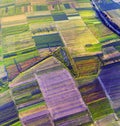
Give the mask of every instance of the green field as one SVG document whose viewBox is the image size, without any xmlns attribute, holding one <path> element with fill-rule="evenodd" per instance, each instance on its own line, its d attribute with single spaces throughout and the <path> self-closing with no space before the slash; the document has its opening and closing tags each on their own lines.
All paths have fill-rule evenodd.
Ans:
<svg viewBox="0 0 120 126">
<path fill-rule="evenodd" d="M 13 26 L 5 28 L 2 29 L 2 36 L 4 36 L 5 38 L 5 36 L 18 34 L 29 31 L 29 28 L 27 24 L 22 25 L 14 26 Z"/>
<path fill-rule="evenodd" d="M 58 33 L 54 33 L 56 34 L 50 34 L 37 36 L 33 36 L 33 38 L 35 42 L 37 49 L 47 48 L 51 47 L 64 46 L 64 45 L 60 36 Z"/>
<path fill-rule="evenodd" d="M 96 102 L 89 104 L 88 107 L 92 115 L 92 117 L 94 121 L 97 120 L 98 120 L 112 113 L 113 113 L 113 111 L 109 103 L 108 99 L 102 99 L 104 100 L 100 100 Z"/>
</svg>

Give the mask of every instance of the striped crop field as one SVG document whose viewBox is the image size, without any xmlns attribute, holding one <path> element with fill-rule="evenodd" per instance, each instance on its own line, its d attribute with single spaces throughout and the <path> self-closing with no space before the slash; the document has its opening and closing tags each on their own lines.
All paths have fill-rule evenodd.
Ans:
<svg viewBox="0 0 120 126">
<path fill-rule="evenodd" d="M 120 30 L 120 2 L 116 0 L 0 0 L 0 126 L 114 126 L 120 126 L 120 92 L 119 87 L 120 81 L 119 77 L 120 73 Z"/>
<path fill-rule="evenodd" d="M 80 119 L 81 120 L 81 123 L 85 123 L 91 121 L 91 120 L 87 111 L 86 105 L 84 103 L 80 94 L 79 93 L 78 89 L 77 89 L 74 81 L 69 73 L 64 69 L 60 69 L 60 67 L 57 71 L 57 69 L 47 73 L 46 74 L 45 70 L 37 73 L 36 76 L 38 82 L 44 98 L 48 107 L 48 109 L 51 109 L 50 113 L 53 119 L 56 123 L 58 126 L 61 124 L 59 124 L 60 122 L 57 124 L 57 120 L 59 120 L 64 117 L 66 117 L 70 115 L 74 115 L 78 113 L 79 113 L 83 114 L 79 117 L 79 119 L 76 119 L 76 124 L 79 124 Z M 72 122 L 67 120 L 66 120 L 62 123 L 67 123 L 68 125 L 72 124 Z M 86 115 L 86 121 L 82 116 L 85 111 Z M 42 85 L 44 82 L 44 86 Z M 52 73 L 55 72 L 55 74 Z M 51 79 L 54 78 L 54 80 Z M 62 119 L 61 121 L 63 121 Z"/>
<path fill-rule="evenodd" d="M 89 104 L 98 100 L 106 98 L 106 96 L 98 80 L 96 80 L 93 82 L 79 87 L 79 88 L 84 100 L 87 104 Z"/>
<path fill-rule="evenodd" d="M 119 92 L 120 94 L 119 85 L 119 76 L 118 78 L 119 74 L 120 65 L 118 62 L 118 64 L 111 66 L 113 65 L 109 65 L 105 67 L 104 67 L 100 74 L 100 79 L 102 84 L 103 83 L 105 89 L 109 98 L 110 98 L 111 104 L 113 107 L 118 116 L 119 117 L 120 117 L 120 113 L 119 98 Z"/>
<path fill-rule="evenodd" d="M 11 96 L 10 95 L 10 91 L 5 91 L 5 92 L 1 94 L 0 99 L 1 99 L 0 102 L 0 125 L 11 125 L 16 122 L 19 121 L 18 112 L 16 107 L 13 101 Z"/>
<path fill-rule="evenodd" d="M 71 20 L 67 21 L 63 22 L 65 23 L 58 22 L 57 25 L 57 26 L 60 31 L 62 38 L 63 36 L 64 42 L 70 53 L 72 57 L 79 57 L 81 55 L 85 55 L 87 53 L 85 47 L 86 45 L 91 44 L 97 44 L 98 42 L 98 41 L 88 28 L 86 26 L 82 19 L 80 17 L 80 15 L 78 19 L 71 18 Z M 85 37 L 86 39 L 83 38 Z"/>
<path fill-rule="evenodd" d="M 22 84 L 15 84 L 18 86 L 11 87 L 12 93 L 14 99 L 18 109 L 25 107 L 23 106 L 28 106 L 35 103 L 39 103 L 40 102 L 40 98 L 42 98 L 42 95 L 40 90 L 36 81 L 33 80 L 32 82 L 30 79 L 30 83 L 28 80 L 25 84 L 25 82 Z"/>
<path fill-rule="evenodd" d="M 75 61 L 75 63 L 79 76 L 84 77 L 85 76 L 96 75 L 98 72 L 100 68 L 100 63 L 98 58 L 96 57 L 79 57 L 74 59 Z"/>
</svg>

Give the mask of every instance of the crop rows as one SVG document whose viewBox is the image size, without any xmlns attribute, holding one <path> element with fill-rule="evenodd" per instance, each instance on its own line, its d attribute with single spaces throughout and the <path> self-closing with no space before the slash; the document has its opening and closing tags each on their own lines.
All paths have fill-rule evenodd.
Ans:
<svg viewBox="0 0 120 126">
<path fill-rule="evenodd" d="M 63 117 L 67 117 L 67 116 L 76 114 L 77 113 L 82 113 L 86 111 L 87 114 L 87 109 L 85 105 L 79 92 L 75 86 L 75 83 L 70 74 L 64 69 L 57 70 L 54 70 L 54 74 L 55 73 L 54 75 L 52 71 L 51 73 L 51 69 L 48 73 L 44 72 L 47 70 L 42 71 L 35 76 L 37 76 L 37 80 L 40 86 L 40 88 L 42 92 L 44 98 L 48 107 L 49 110 L 49 108 L 51 109 L 50 113 L 53 119 L 54 120 L 58 120 Z M 75 122 L 78 123 L 79 121 Z M 83 123 L 85 123 L 84 120 Z M 89 116 L 88 117 L 90 120 Z M 66 123 L 65 121 L 64 124 Z M 54 81 L 53 79 L 54 77 Z"/>
<path fill-rule="evenodd" d="M 84 54 L 84 56 L 87 52 L 85 48 L 86 45 L 91 44 L 97 44 L 98 42 L 94 35 L 91 32 L 86 26 L 84 22 L 83 21 L 80 16 L 75 17 L 77 18 L 71 17 L 72 18 L 68 21 L 64 21 L 64 23 L 62 22 L 57 23 L 57 26 L 60 32 L 61 32 L 61 36 L 63 37 L 65 44 L 69 51 L 72 57 L 79 57 L 79 56 Z"/>
<path fill-rule="evenodd" d="M 120 88 L 119 83 L 120 83 L 119 78 L 119 71 L 120 67 L 119 63 L 117 64 L 116 65 L 116 66 L 109 65 L 103 68 L 103 69 L 100 74 L 100 78 L 104 86 L 106 91 L 107 91 L 108 96 L 109 96 L 113 107 L 118 116 L 119 118 L 120 116 L 120 108 L 119 110 L 120 106 L 119 107 L 120 103 L 119 96 L 120 92 Z"/>
<path fill-rule="evenodd" d="M 18 108 L 19 108 L 23 107 L 27 105 L 28 107 L 31 103 L 32 104 L 39 102 L 40 102 L 41 94 L 41 93 L 38 86 L 36 81 L 32 81 L 30 82 L 24 83 L 17 86 L 12 87 L 12 94 L 16 104 Z"/>
<path fill-rule="evenodd" d="M 27 116 L 23 118 L 22 119 L 23 124 L 29 126 L 37 125 L 44 126 L 53 126 L 53 123 L 51 119 L 50 118 L 49 112 L 47 110 L 43 110 L 45 111 L 38 112 L 34 114 Z"/>
<path fill-rule="evenodd" d="M 99 67 L 99 60 L 95 57 L 88 58 L 90 57 L 86 58 L 84 56 L 82 60 L 82 56 L 81 59 L 76 60 L 78 61 L 75 61 L 76 66 L 80 76 L 85 76 L 94 75 L 98 73 Z"/>
<path fill-rule="evenodd" d="M 84 100 L 87 104 L 91 104 L 90 103 L 100 99 L 104 99 L 106 96 L 101 86 L 98 81 L 99 80 L 95 80 L 94 82 L 80 87 L 80 91 L 82 96 Z"/>
<path fill-rule="evenodd" d="M 11 92 L 7 91 L 5 92 L 2 94 L 1 94 L 0 98 L 2 102 L 1 104 L 0 102 L 0 125 L 9 125 L 14 123 L 18 121 L 19 120 L 18 115 L 18 113 L 15 105 L 13 101 L 12 100 L 11 95 L 10 97 L 10 93 Z"/>
<path fill-rule="evenodd" d="M 93 81 L 93 82 L 79 87 L 81 94 L 86 104 L 87 104 L 90 111 L 93 119 L 94 121 L 97 120 L 102 119 L 102 118 L 107 116 L 112 113 L 113 113 L 113 111 L 108 100 L 102 87 L 98 80 L 97 80 Z"/>
</svg>

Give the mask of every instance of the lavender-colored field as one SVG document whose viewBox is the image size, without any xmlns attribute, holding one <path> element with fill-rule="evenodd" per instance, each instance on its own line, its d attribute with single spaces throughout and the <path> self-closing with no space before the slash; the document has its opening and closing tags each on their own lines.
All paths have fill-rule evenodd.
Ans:
<svg viewBox="0 0 120 126">
<path fill-rule="evenodd" d="M 120 63 L 116 63 L 116 64 L 109 65 L 103 68 L 99 76 L 101 80 L 101 82 L 105 88 L 106 91 L 108 96 L 111 101 L 112 105 L 115 110 L 120 111 L 119 107 L 120 109 Z M 120 116 L 119 114 L 118 116 Z"/>
<path fill-rule="evenodd" d="M 54 125 L 59 126 L 78 126 L 78 121 L 80 125 L 81 124 L 86 123 L 91 121 L 88 114 L 85 115 L 81 116 L 81 118 L 77 117 L 79 118 L 72 119 L 62 122 L 58 124 L 57 123 Z"/>
<path fill-rule="evenodd" d="M 76 87 L 75 82 L 68 71 L 64 69 L 60 69 L 60 70 L 53 71 L 55 72 L 44 73 L 40 75 L 36 75 L 36 77 L 40 86 L 42 92 L 45 100 L 47 104 L 49 110 L 51 114 L 53 119 L 56 120 L 73 114 L 82 112 L 87 110 L 87 108 L 83 101 L 83 100 L 77 88 Z"/>
<path fill-rule="evenodd" d="M 21 119 L 24 125 L 27 126 L 35 126 L 33 125 L 37 126 L 39 125 L 40 126 L 54 126 L 53 122 L 52 121 L 48 110 L 44 110 L 44 111 L 39 112 L 25 117 Z"/>
</svg>

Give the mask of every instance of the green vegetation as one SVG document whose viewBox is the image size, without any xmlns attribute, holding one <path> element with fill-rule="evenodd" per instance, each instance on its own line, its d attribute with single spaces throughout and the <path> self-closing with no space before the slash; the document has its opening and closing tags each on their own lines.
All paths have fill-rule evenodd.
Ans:
<svg viewBox="0 0 120 126">
<path fill-rule="evenodd" d="M 33 36 L 33 38 L 36 44 L 36 47 L 39 49 L 44 48 L 55 47 L 60 46 L 64 46 L 64 45 L 60 36 L 58 33 L 54 33 L 56 34 L 50 34 L 37 36 Z"/>
<path fill-rule="evenodd" d="M 77 84 L 77 86 L 80 86 L 94 81 L 97 77 L 97 75 L 93 75 L 91 76 L 87 76 L 76 78 Z"/>
<path fill-rule="evenodd" d="M 4 62 L 5 66 L 8 66 L 16 63 L 14 63 L 14 59 L 15 59 L 17 63 L 23 62 L 29 59 L 39 56 L 38 50 L 34 51 L 32 51 L 28 53 L 23 54 L 19 54 L 15 56 L 7 58 L 4 58 Z"/>
<path fill-rule="evenodd" d="M 111 35 L 100 38 L 99 40 L 101 43 L 106 42 L 112 40 L 118 39 L 119 37 L 119 36 L 115 34 L 111 34 Z"/>
<path fill-rule="evenodd" d="M 78 72 L 80 77 L 89 76 L 93 75 L 97 75 L 97 74 L 99 70 L 100 64 L 98 59 L 96 58 L 98 57 L 94 57 L 92 58 L 91 58 L 83 60 L 75 61 L 75 62 L 77 69 Z"/>
<path fill-rule="evenodd" d="M 48 10 L 48 9 L 47 5 L 34 5 L 33 7 L 34 11 L 43 11 Z"/>
<path fill-rule="evenodd" d="M 43 24 L 53 22 L 53 20 L 52 16 L 48 15 L 49 16 L 41 16 L 43 17 L 39 16 L 28 17 L 28 23 L 31 24 L 38 23 L 39 24 Z"/>
<path fill-rule="evenodd" d="M 47 105 L 46 104 L 44 101 L 39 103 L 23 108 L 18 111 L 20 112 L 24 112 L 33 108 L 35 108 L 33 109 L 43 106 Z"/>
<path fill-rule="evenodd" d="M 8 82 L 3 82 L 1 79 L 0 82 L 0 93 L 2 93 L 8 90 L 9 89 L 8 84 Z"/>
<path fill-rule="evenodd" d="M 15 2 L 15 0 L 0 0 L 0 4 L 4 4 L 11 3 Z"/>
<path fill-rule="evenodd" d="M 108 99 L 103 99 L 98 101 L 97 101 L 88 105 L 88 107 L 91 113 L 94 120 L 95 121 L 100 119 L 112 113 L 113 113 L 113 111 L 109 103 Z"/>
<path fill-rule="evenodd" d="M 86 3 L 91 1 L 89 0 L 76 0 L 77 2 L 81 2 Z"/>
<path fill-rule="evenodd" d="M 25 24 L 23 25 L 13 26 L 5 28 L 2 29 L 2 36 L 5 37 L 5 36 L 18 34 L 29 31 L 29 28 L 27 24 Z"/>
<path fill-rule="evenodd" d="M 10 126 L 22 126 L 21 122 L 19 121 L 15 123 Z"/>
<path fill-rule="evenodd" d="M 102 47 L 102 44 L 100 43 L 96 44 L 94 44 L 88 47 L 86 45 L 86 51 L 89 52 L 100 52 Z"/>
</svg>

